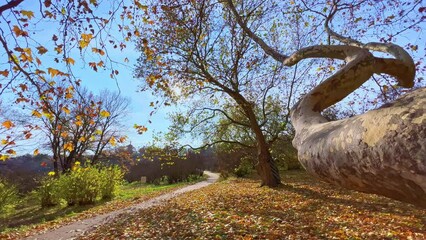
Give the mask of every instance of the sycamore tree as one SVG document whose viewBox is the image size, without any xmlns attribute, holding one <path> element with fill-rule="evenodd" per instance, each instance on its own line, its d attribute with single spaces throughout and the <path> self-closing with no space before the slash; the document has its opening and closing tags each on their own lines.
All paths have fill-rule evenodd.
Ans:
<svg viewBox="0 0 426 240">
<path fill-rule="evenodd" d="M 227 0 L 225 5 L 231 10 L 240 27 L 268 54 L 275 60 L 289 67 L 305 59 L 312 58 L 325 58 L 339 60 L 339 69 L 302 97 L 291 109 L 291 120 L 296 132 L 293 144 L 298 150 L 299 160 L 308 172 L 329 182 L 360 191 L 378 194 L 426 207 L 426 118 L 426 88 L 421 88 L 387 105 L 364 114 L 337 121 L 329 121 L 321 115 L 322 111 L 346 97 L 371 78 L 376 82 L 391 77 L 397 81 L 390 86 L 396 89 L 401 87 L 410 88 L 416 83 L 421 86 L 424 72 L 422 56 L 415 60 L 411 57 L 410 52 L 414 55 L 419 47 L 416 43 L 424 42 L 425 38 L 420 34 L 424 25 L 426 9 L 422 1 L 370 1 L 366 0 L 352 1 L 335 0 L 326 2 L 305 0 L 276 3 L 272 1 L 261 1 L 265 4 L 271 4 L 284 9 L 282 14 L 274 17 L 284 17 L 295 12 L 303 12 L 306 20 L 306 27 L 317 33 L 322 31 L 324 35 L 318 35 L 318 44 L 297 49 L 291 54 L 284 54 L 280 48 L 271 46 L 266 38 L 250 26 L 250 22 L 244 15 L 252 10 L 245 8 L 244 1 Z M 409 38 L 402 47 L 398 43 L 405 38 Z M 385 92 L 391 87 L 385 84 L 381 90 Z"/>
<path fill-rule="evenodd" d="M 169 101 L 175 101 L 186 112 L 176 114 L 174 118 L 176 134 L 189 132 L 195 137 L 203 136 L 205 145 L 220 143 L 232 143 L 254 147 L 257 151 L 256 169 L 261 178 L 262 185 L 273 186 L 280 184 L 280 176 L 275 162 L 270 153 L 270 146 L 276 137 L 285 130 L 286 124 L 269 122 L 271 115 L 286 115 L 287 106 L 277 100 L 283 95 L 279 91 L 279 87 L 287 83 L 288 76 L 282 74 L 281 64 L 267 61 L 267 57 L 240 28 L 227 9 L 219 2 L 209 0 L 195 1 L 182 1 L 169 0 L 165 1 L 154 1 L 149 5 L 150 17 L 154 24 L 142 26 L 144 36 L 139 43 L 141 54 L 135 76 L 145 79 L 146 86 L 163 95 Z M 272 126 L 277 123 L 280 127 Z M 252 14 L 261 14 L 256 11 Z M 287 98 L 292 98 L 290 93 Z"/>
</svg>

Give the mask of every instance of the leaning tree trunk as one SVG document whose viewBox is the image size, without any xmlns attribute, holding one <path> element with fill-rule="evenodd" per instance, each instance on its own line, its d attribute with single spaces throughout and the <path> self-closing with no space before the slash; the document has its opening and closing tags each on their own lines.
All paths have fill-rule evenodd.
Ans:
<svg viewBox="0 0 426 240">
<path fill-rule="evenodd" d="M 240 105 L 243 109 L 249 119 L 250 124 L 251 128 L 254 133 L 256 137 L 257 149 L 257 158 L 258 162 L 256 165 L 256 169 L 261 179 L 261 186 L 275 187 L 281 184 L 281 180 L 278 168 L 270 152 L 268 144 L 260 126 L 254 113 L 253 109 L 248 102 L 244 100 L 245 101 L 241 101 Z"/>
<path fill-rule="evenodd" d="M 422 207 L 426 207 L 426 88 L 415 90 L 392 103 L 358 116 L 338 121 L 328 122 L 319 112 L 344 98 L 367 80 L 375 73 L 386 73 L 396 77 L 400 85 L 412 88 L 414 76 L 414 65 L 412 60 L 401 47 L 391 44 L 375 44 L 380 46 L 384 52 L 391 53 L 397 59 L 386 59 L 374 57 L 366 47 L 344 46 L 316 46 L 302 49 L 283 62 L 287 65 L 292 65 L 305 58 L 314 57 L 327 57 L 343 59 L 347 62 L 346 66 L 333 75 L 302 98 L 292 109 L 291 117 L 296 133 L 293 144 L 298 150 L 299 160 L 308 172 L 328 182 L 359 191 L 378 194 L 413 204 Z"/>
</svg>

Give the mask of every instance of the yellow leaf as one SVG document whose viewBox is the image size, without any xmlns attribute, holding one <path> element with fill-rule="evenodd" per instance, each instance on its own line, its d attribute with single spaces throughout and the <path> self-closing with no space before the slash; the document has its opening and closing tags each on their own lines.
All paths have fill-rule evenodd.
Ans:
<svg viewBox="0 0 426 240">
<path fill-rule="evenodd" d="M 34 116 L 38 118 L 41 118 L 42 116 L 42 114 L 36 110 L 33 110 L 32 112 L 32 116 Z"/>
<path fill-rule="evenodd" d="M 56 172 L 52 171 L 48 173 L 48 176 L 54 176 L 56 174 L 54 173 Z"/>
<path fill-rule="evenodd" d="M 6 145 L 10 142 L 6 139 L 2 139 L 1 142 L 2 145 Z"/>
<path fill-rule="evenodd" d="M 69 143 L 64 144 L 64 150 L 71 152 L 74 148 L 72 144 L 73 143 L 67 142 Z"/>
<path fill-rule="evenodd" d="M 109 141 L 109 143 L 113 146 L 117 145 L 116 144 L 116 139 L 113 137 L 111 137 Z"/>
<path fill-rule="evenodd" d="M 35 149 L 33 153 L 34 156 L 37 156 L 39 154 L 39 150 L 37 149 Z"/>
<path fill-rule="evenodd" d="M 83 48 L 87 47 L 93 37 L 93 35 L 91 34 L 83 34 L 85 33 L 81 34 L 81 38 L 82 38 L 79 42 L 80 47 Z"/>
<path fill-rule="evenodd" d="M 84 123 L 80 120 L 79 120 L 74 123 L 78 126 L 82 126 L 83 124 Z"/>
<path fill-rule="evenodd" d="M 10 158 L 9 157 L 8 155 L 4 155 L 0 154 L 0 161 L 4 161 Z"/>
<path fill-rule="evenodd" d="M 98 128 L 95 132 L 96 135 L 101 135 L 102 133 L 103 132 L 99 129 Z"/>
<path fill-rule="evenodd" d="M 81 142 L 85 142 L 86 140 L 87 139 L 83 136 L 79 138 L 80 143 Z"/>
<path fill-rule="evenodd" d="M 103 109 L 100 113 L 100 116 L 105 118 L 110 116 L 110 113 L 108 111 L 104 110 Z"/>
<path fill-rule="evenodd" d="M 2 125 L 4 127 L 7 129 L 9 129 L 15 126 L 12 121 L 8 120 L 7 120 L 3 122 Z"/>
<path fill-rule="evenodd" d="M 66 58 L 65 60 L 67 64 L 75 65 L 73 64 L 75 64 L 75 60 L 71 58 Z"/>
<path fill-rule="evenodd" d="M 62 107 L 62 109 L 66 114 L 70 114 L 70 110 L 66 107 Z"/>
</svg>

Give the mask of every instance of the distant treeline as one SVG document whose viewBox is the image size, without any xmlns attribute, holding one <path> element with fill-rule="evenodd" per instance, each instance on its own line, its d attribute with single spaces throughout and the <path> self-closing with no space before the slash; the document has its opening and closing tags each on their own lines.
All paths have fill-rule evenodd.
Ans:
<svg viewBox="0 0 426 240">
<path fill-rule="evenodd" d="M 228 174 L 233 174 L 240 177 L 251 173 L 254 168 L 256 156 L 256 152 L 248 149 L 234 149 L 230 151 L 222 148 L 212 147 L 198 151 L 187 150 L 181 151 L 169 148 L 144 147 L 137 150 L 131 145 L 117 148 L 113 151 L 107 152 L 101 159 L 101 163 L 109 165 L 120 165 L 125 171 L 125 180 L 130 182 L 135 181 L 140 181 L 142 177 L 146 177 L 147 183 L 157 183 L 164 182 L 173 183 L 187 180 L 189 178 L 201 175 L 204 170 L 208 170 Z M 51 156 L 44 154 L 40 154 L 36 156 L 28 154 L 27 155 L 19 156 L 0 163 L 0 177 L 7 179 L 15 184 L 21 192 L 27 192 L 32 190 L 38 186 L 39 180 L 53 170 L 52 160 Z M 282 169 L 289 169 L 300 168 L 294 151 L 289 155 L 279 155 L 277 161 L 279 165 Z M 90 164 L 83 159 L 80 159 L 81 164 Z"/>
</svg>

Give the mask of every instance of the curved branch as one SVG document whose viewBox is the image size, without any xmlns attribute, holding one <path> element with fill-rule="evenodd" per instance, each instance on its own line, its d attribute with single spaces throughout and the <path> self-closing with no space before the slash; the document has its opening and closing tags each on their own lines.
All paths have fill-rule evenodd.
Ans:
<svg viewBox="0 0 426 240">
<path fill-rule="evenodd" d="M 412 80 L 415 76 L 415 67 L 414 62 L 411 56 L 401 47 L 395 44 L 391 43 L 370 42 L 365 44 L 349 37 L 346 37 L 337 33 L 330 28 L 330 24 L 338 10 L 337 6 L 334 6 L 333 10 L 326 19 L 324 26 L 327 33 L 330 37 L 340 42 L 350 46 L 355 46 L 360 48 L 364 48 L 373 51 L 377 51 L 389 54 L 396 58 L 399 62 L 395 62 L 395 60 L 387 60 L 383 59 L 381 60 L 377 59 L 378 61 L 377 66 L 378 64 L 379 69 L 377 69 L 376 73 L 385 73 L 396 77 L 398 82 L 400 86 L 407 87 L 413 87 L 414 83 Z M 405 67 L 401 67 L 401 61 Z M 396 64 L 399 67 L 395 68 Z"/>
<path fill-rule="evenodd" d="M 236 9 L 235 5 L 233 4 L 232 0 L 227 0 L 226 2 L 230 10 L 231 10 L 237 21 L 237 22 L 247 35 L 262 48 L 265 52 L 276 60 L 280 62 L 284 61 L 287 57 L 287 56 L 280 53 L 271 47 L 266 43 L 259 37 L 254 33 L 253 33 L 247 25 L 243 20 Z"/>
</svg>

